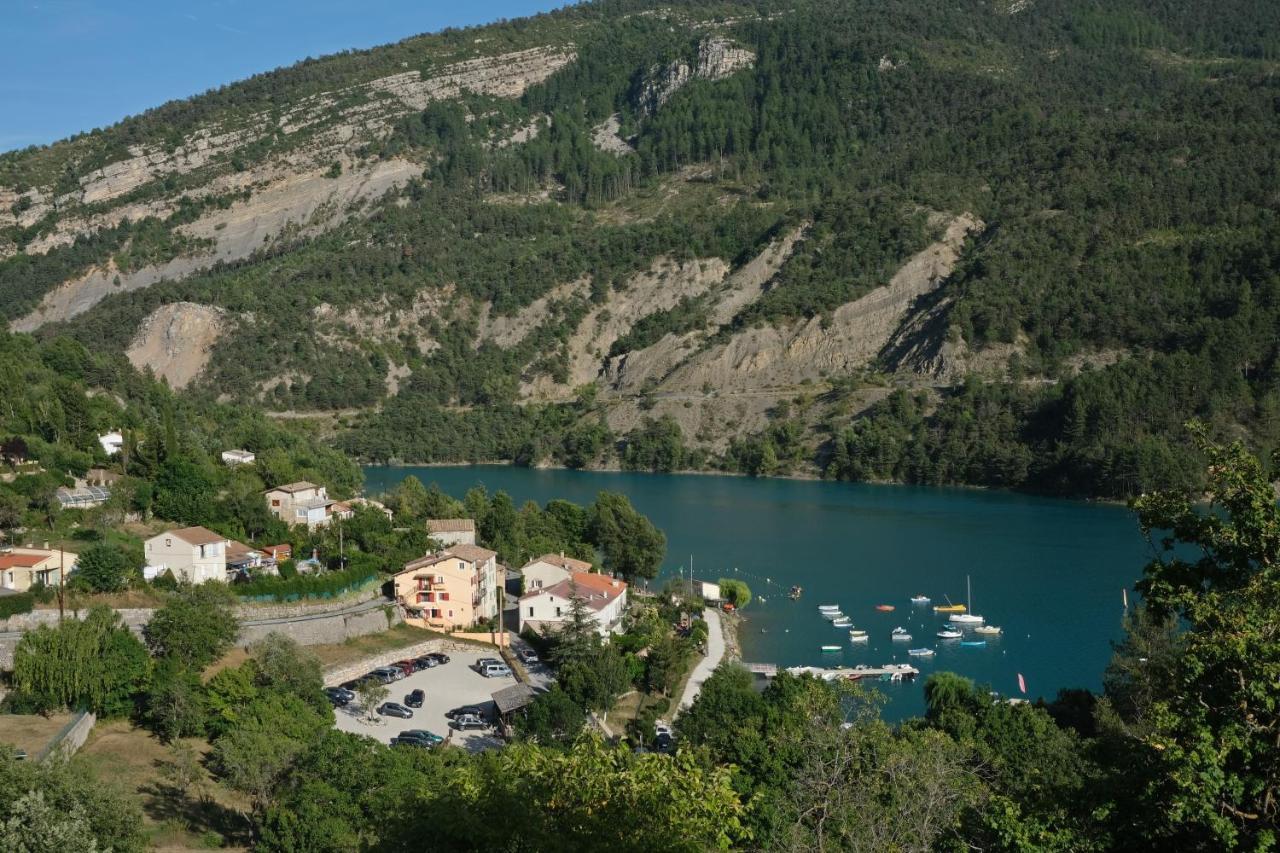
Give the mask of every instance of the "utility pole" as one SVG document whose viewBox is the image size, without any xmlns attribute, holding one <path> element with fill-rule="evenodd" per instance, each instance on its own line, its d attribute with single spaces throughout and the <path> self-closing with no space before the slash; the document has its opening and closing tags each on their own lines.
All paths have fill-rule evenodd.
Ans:
<svg viewBox="0 0 1280 853">
<path fill-rule="evenodd" d="M 65 593 L 65 548 L 60 546 L 59 553 L 60 558 L 59 571 L 58 601 L 59 609 L 59 624 L 62 624 L 64 617 Z"/>
</svg>

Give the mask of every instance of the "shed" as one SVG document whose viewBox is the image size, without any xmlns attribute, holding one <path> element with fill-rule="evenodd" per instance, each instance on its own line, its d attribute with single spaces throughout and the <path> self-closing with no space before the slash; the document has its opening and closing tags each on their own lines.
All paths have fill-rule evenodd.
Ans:
<svg viewBox="0 0 1280 853">
<path fill-rule="evenodd" d="M 505 718 L 510 714 L 525 707 L 531 703 L 536 695 L 534 689 L 523 683 L 513 685 L 493 693 L 492 698 L 501 717 Z"/>
</svg>

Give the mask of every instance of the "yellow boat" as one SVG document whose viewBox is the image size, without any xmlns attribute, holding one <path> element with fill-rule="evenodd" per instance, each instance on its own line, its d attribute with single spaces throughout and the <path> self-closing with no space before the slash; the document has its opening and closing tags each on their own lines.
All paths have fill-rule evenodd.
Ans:
<svg viewBox="0 0 1280 853">
<path fill-rule="evenodd" d="M 948 604 L 946 605 L 938 605 L 933 608 L 936 613 L 964 613 L 967 609 L 966 605 L 962 604 Z"/>
</svg>

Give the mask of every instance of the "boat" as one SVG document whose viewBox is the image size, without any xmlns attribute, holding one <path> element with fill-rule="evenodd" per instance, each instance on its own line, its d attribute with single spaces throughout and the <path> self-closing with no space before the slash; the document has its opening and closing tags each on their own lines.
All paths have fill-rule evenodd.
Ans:
<svg viewBox="0 0 1280 853">
<path fill-rule="evenodd" d="M 864 630 L 858 629 L 852 629 L 849 631 L 849 635 L 851 638 L 858 637 L 866 637 L 868 633 Z"/>
<path fill-rule="evenodd" d="M 1002 633 L 1002 629 L 998 626 L 986 625 L 979 625 L 974 629 L 976 633 L 987 635 L 998 635 Z"/>
<path fill-rule="evenodd" d="M 757 596 L 758 603 L 763 604 L 767 603 L 765 598 L 762 596 Z"/>
<path fill-rule="evenodd" d="M 843 647 L 836 645 L 821 645 L 821 651 L 825 653 L 832 652 L 836 652 L 840 651 Z"/>
<path fill-rule="evenodd" d="M 891 612 L 895 610 L 895 607 L 892 605 L 884 604 L 880 604 L 875 606 L 875 610 L 883 612 Z"/>
<path fill-rule="evenodd" d="M 822 617 L 828 620 L 834 620 L 844 618 L 845 614 L 838 610 L 833 611 L 825 611 L 820 614 Z"/>
<path fill-rule="evenodd" d="M 847 628 L 851 627 L 852 623 L 851 619 L 845 615 L 831 621 L 832 626 L 838 628 Z"/>
<path fill-rule="evenodd" d="M 908 633 L 899 633 L 895 632 L 891 636 L 892 641 L 910 642 L 913 636 Z"/>
<path fill-rule="evenodd" d="M 962 632 L 950 627 L 945 627 L 937 633 L 937 636 L 942 639 L 958 639 L 963 636 Z"/>
<path fill-rule="evenodd" d="M 839 612 L 840 608 L 839 605 L 819 605 L 817 610 L 821 613 Z"/>
<path fill-rule="evenodd" d="M 952 614 L 949 618 L 950 622 L 963 625 L 981 625 L 984 621 L 983 617 L 969 612 L 962 611 Z M 972 606 L 971 601 L 971 586 L 968 574 L 966 577 L 966 585 L 968 602 L 966 606 L 966 611 L 971 611 Z"/>
<path fill-rule="evenodd" d="M 891 634 L 896 635 L 903 635 L 908 634 L 908 630 L 900 626 L 894 628 L 891 632 Z"/>
<path fill-rule="evenodd" d="M 929 604 L 931 600 L 928 596 L 921 594 L 910 597 L 911 604 L 918 605 L 922 605 Z"/>
<path fill-rule="evenodd" d="M 908 654 L 912 656 L 921 657 L 932 657 L 935 653 L 932 648 L 918 648 L 914 649 L 909 649 Z"/>
<path fill-rule="evenodd" d="M 961 646 L 968 647 L 985 647 L 987 642 L 986 640 L 967 640 L 960 643 Z"/>
<path fill-rule="evenodd" d="M 864 632 L 855 636 L 851 631 L 850 638 L 850 643 L 865 643 L 869 641 L 869 636 Z"/>
<path fill-rule="evenodd" d="M 950 602 L 948 597 L 948 604 L 944 605 L 935 605 L 933 608 L 936 613 L 964 613 L 967 609 L 966 605 L 962 604 L 955 604 Z"/>
<path fill-rule="evenodd" d="M 795 585 L 790 588 L 788 595 L 791 600 L 798 600 L 802 594 L 802 587 Z"/>
</svg>

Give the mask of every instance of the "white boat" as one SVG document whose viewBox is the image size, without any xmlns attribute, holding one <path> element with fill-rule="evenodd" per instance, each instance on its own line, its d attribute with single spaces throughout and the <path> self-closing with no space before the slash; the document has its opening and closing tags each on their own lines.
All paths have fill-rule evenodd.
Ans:
<svg viewBox="0 0 1280 853">
<path fill-rule="evenodd" d="M 980 625 L 974 629 L 975 633 L 987 635 L 998 635 L 1002 633 L 1002 629 L 998 626 L 986 625 Z"/>
<path fill-rule="evenodd" d="M 822 612 L 826 612 L 837 611 L 840 609 L 838 604 L 833 605 L 818 605 L 818 610 Z"/>
<path fill-rule="evenodd" d="M 842 647 L 837 645 L 821 645 L 821 651 L 825 653 L 828 652 L 836 652 L 840 651 Z"/>
<path fill-rule="evenodd" d="M 864 630 L 858 629 L 852 629 L 849 631 L 849 635 L 851 638 L 856 637 L 866 637 L 868 633 Z"/>
<path fill-rule="evenodd" d="M 865 643 L 869 641 L 868 635 L 864 632 L 862 634 L 856 635 L 851 633 L 850 638 L 850 643 Z"/>
<path fill-rule="evenodd" d="M 826 611 L 821 614 L 822 617 L 828 620 L 833 620 L 845 618 L 845 614 L 837 610 L 835 611 Z"/>
<path fill-rule="evenodd" d="M 852 624 L 852 619 L 846 616 L 841 617 L 831 621 L 832 626 L 838 628 L 849 628 Z"/>
<path fill-rule="evenodd" d="M 900 633 L 894 632 L 891 636 L 892 641 L 909 642 L 912 640 L 912 636 L 908 633 Z"/>
<path fill-rule="evenodd" d="M 972 614 L 971 585 L 969 576 L 967 574 L 966 579 L 967 601 L 966 612 L 954 613 L 949 616 L 949 621 L 954 624 L 971 626 L 983 624 L 984 619 L 981 615 Z"/>
<path fill-rule="evenodd" d="M 911 603 L 917 605 L 925 605 L 930 603 L 931 601 L 930 597 L 921 594 L 913 596 L 910 599 Z"/>
<path fill-rule="evenodd" d="M 945 627 L 937 633 L 937 636 L 942 639 L 952 640 L 953 639 L 960 639 L 964 634 L 960 631 L 949 627 Z"/>
<path fill-rule="evenodd" d="M 935 653 L 933 649 L 929 648 L 917 648 L 915 649 L 909 649 L 908 654 L 912 656 L 921 657 L 932 657 Z"/>
<path fill-rule="evenodd" d="M 893 629 L 891 633 L 894 635 L 904 635 L 908 634 L 908 630 L 903 627 L 899 626 Z"/>
</svg>

